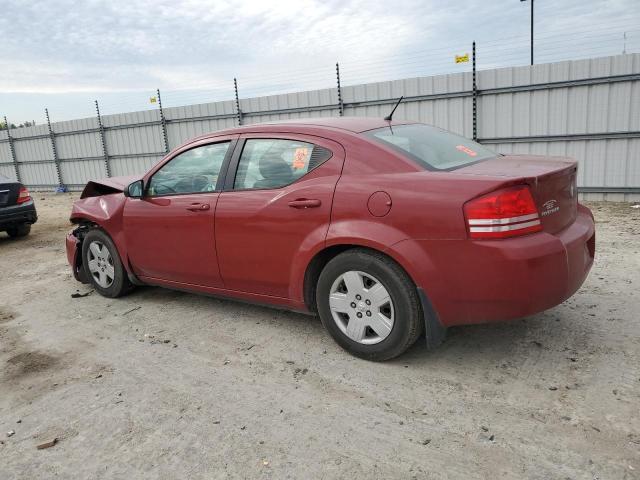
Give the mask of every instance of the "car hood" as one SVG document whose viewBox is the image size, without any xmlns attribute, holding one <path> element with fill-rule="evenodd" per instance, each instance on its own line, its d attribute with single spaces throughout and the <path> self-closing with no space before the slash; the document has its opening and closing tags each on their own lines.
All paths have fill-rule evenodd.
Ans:
<svg viewBox="0 0 640 480">
<path fill-rule="evenodd" d="M 131 183 L 139 179 L 139 176 L 120 176 L 118 177 L 113 177 L 97 180 L 92 180 L 87 183 L 80 197 L 80 199 L 114 193 L 121 193 Z"/>
</svg>

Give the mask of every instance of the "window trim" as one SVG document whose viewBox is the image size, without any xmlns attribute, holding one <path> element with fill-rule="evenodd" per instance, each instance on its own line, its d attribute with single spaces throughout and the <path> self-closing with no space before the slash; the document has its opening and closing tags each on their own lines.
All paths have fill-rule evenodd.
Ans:
<svg viewBox="0 0 640 480">
<path fill-rule="evenodd" d="M 302 180 L 310 173 L 330 160 L 335 154 L 332 149 L 312 141 L 304 136 L 298 138 L 271 136 L 252 136 L 248 137 L 241 137 L 238 141 L 233 155 L 230 161 L 228 171 L 227 169 L 223 191 L 243 192 L 276 190 L 284 188 L 294 184 Z M 326 159 L 300 177 L 289 183 L 284 185 L 274 187 L 252 188 L 234 188 L 234 186 L 240 160 L 247 140 L 275 140 L 296 141 L 309 143 L 315 148 L 316 146 L 327 150 L 332 154 Z"/>
<path fill-rule="evenodd" d="M 220 140 L 197 144 L 179 151 L 156 167 L 145 180 L 144 185 L 143 198 L 160 198 L 174 196 L 195 195 L 220 193 L 223 189 L 224 183 L 231 158 L 235 152 L 238 141 L 237 137 L 233 138 L 227 138 Z M 164 167 L 183 154 L 197 148 L 205 147 L 224 143 L 230 143 L 222 163 L 216 184 L 213 191 L 181 193 L 173 193 L 150 195 L 149 190 L 152 178 Z"/>
</svg>

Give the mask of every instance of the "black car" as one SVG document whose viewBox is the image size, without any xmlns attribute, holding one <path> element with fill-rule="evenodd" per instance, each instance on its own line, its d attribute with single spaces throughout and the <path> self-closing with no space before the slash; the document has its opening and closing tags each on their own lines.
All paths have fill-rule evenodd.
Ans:
<svg viewBox="0 0 640 480">
<path fill-rule="evenodd" d="M 37 221 L 37 215 L 34 202 L 30 195 L 29 191 L 20 182 L 14 181 L 0 175 L 0 232 L 5 231 L 11 237 L 22 237 L 28 235 L 31 229 L 31 225 Z"/>
</svg>

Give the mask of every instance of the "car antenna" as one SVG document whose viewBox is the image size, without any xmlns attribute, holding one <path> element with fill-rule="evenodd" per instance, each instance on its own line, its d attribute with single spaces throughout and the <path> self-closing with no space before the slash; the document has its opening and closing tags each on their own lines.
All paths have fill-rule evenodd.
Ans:
<svg viewBox="0 0 640 480">
<path fill-rule="evenodd" d="M 392 120 L 392 117 L 395 111 L 403 99 L 405 97 L 401 96 L 395 105 L 393 109 L 390 114 L 383 118 L 385 119 L 383 120 L 390 121 Z"/>
</svg>

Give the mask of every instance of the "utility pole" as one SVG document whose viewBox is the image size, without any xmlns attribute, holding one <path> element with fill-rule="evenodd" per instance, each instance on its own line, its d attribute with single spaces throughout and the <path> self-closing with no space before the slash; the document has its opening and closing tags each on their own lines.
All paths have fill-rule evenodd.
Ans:
<svg viewBox="0 0 640 480">
<path fill-rule="evenodd" d="M 530 4 L 530 64 L 534 66 L 534 0 L 529 0 Z M 522 3 L 528 0 L 520 0 Z"/>
</svg>

